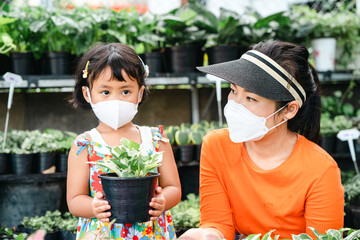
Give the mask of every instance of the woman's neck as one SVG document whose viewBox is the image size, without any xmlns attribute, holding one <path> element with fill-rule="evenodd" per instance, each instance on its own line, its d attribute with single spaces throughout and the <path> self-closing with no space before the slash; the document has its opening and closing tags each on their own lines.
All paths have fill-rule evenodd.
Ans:
<svg viewBox="0 0 360 240">
<path fill-rule="evenodd" d="M 245 143 L 246 149 L 251 159 L 256 165 L 262 169 L 266 170 L 270 170 L 275 168 L 282 164 L 290 155 L 297 141 L 297 134 L 287 129 L 287 126 L 279 126 L 276 130 L 264 136 L 264 138 L 258 141 L 249 141 Z"/>
</svg>

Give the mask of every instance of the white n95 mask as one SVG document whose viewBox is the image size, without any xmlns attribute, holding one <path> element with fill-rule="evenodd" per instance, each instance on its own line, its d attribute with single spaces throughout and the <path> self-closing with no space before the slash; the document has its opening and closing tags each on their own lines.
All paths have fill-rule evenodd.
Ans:
<svg viewBox="0 0 360 240">
<path fill-rule="evenodd" d="M 132 103 L 118 100 L 102 101 L 95 104 L 92 103 L 89 89 L 87 86 L 87 91 L 92 109 L 94 113 L 99 120 L 115 130 L 128 123 L 133 119 L 137 112 L 139 99 L 140 99 L 141 89 L 139 92 L 137 104 Z"/>
<path fill-rule="evenodd" d="M 234 100 L 229 100 L 224 109 L 224 114 L 229 128 L 229 132 L 230 138 L 233 142 L 237 143 L 249 141 L 251 140 L 254 141 L 260 140 L 262 138 L 271 130 L 287 121 L 287 119 L 272 127 L 269 130 L 266 125 L 266 120 L 275 114 L 283 109 L 287 104 L 282 107 L 274 113 L 267 117 L 266 118 L 257 116 L 241 104 L 236 103 Z"/>
</svg>

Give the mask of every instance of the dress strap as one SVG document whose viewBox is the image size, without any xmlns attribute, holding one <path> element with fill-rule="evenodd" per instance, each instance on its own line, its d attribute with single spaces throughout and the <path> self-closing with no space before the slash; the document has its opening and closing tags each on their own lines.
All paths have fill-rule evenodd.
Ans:
<svg viewBox="0 0 360 240">
<path fill-rule="evenodd" d="M 155 150 L 156 151 L 158 151 L 159 145 L 159 141 L 168 142 L 169 142 L 169 139 L 165 138 L 162 135 L 163 131 L 163 127 L 161 124 L 158 128 L 154 127 L 151 128 L 152 132 L 152 143 Z"/>
<path fill-rule="evenodd" d="M 89 139 L 85 134 L 85 133 L 79 136 L 75 139 L 75 144 L 80 147 L 76 153 L 75 156 L 77 156 L 87 147 L 96 146 L 101 147 L 102 145 Z"/>
</svg>

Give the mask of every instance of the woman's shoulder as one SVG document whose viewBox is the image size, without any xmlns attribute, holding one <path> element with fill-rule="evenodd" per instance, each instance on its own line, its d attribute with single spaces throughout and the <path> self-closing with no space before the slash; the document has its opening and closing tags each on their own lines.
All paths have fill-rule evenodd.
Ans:
<svg viewBox="0 0 360 240">
<path fill-rule="evenodd" d="M 205 141 L 221 141 L 219 142 L 227 141 L 231 141 L 229 135 L 229 129 L 227 128 L 221 128 L 223 129 L 218 129 L 212 130 L 205 135 L 204 140 Z"/>
<path fill-rule="evenodd" d="M 317 144 L 307 139 L 303 136 L 299 135 L 299 138 L 301 146 L 299 153 L 301 153 L 298 155 L 302 157 L 302 161 L 305 161 L 310 167 L 311 165 L 313 169 L 316 168 L 326 169 L 328 168 L 335 167 L 337 168 L 338 166 L 336 162 L 330 154 L 329 154 Z"/>
</svg>

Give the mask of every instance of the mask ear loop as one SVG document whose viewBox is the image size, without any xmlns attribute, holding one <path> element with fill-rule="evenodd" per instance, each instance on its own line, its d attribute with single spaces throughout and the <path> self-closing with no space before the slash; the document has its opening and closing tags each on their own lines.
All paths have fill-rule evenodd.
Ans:
<svg viewBox="0 0 360 240">
<path fill-rule="evenodd" d="M 284 116 L 284 120 L 281 122 L 277 124 L 269 129 L 268 129 L 269 131 L 277 127 L 278 126 L 279 126 L 284 123 L 288 121 L 289 120 L 285 117 Z M 286 107 L 289 103 L 286 104 L 275 112 L 266 118 L 264 119 L 267 119 L 274 115 Z"/>
<path fill-rule="evenodd" d="M 90 92 L 89 87 L 86 87 L 87 93 L 89 98 L 90 104 L 92 107 L 93 109 L 94 107 L 94 106 L 92 102 Z"/>
</svg>

